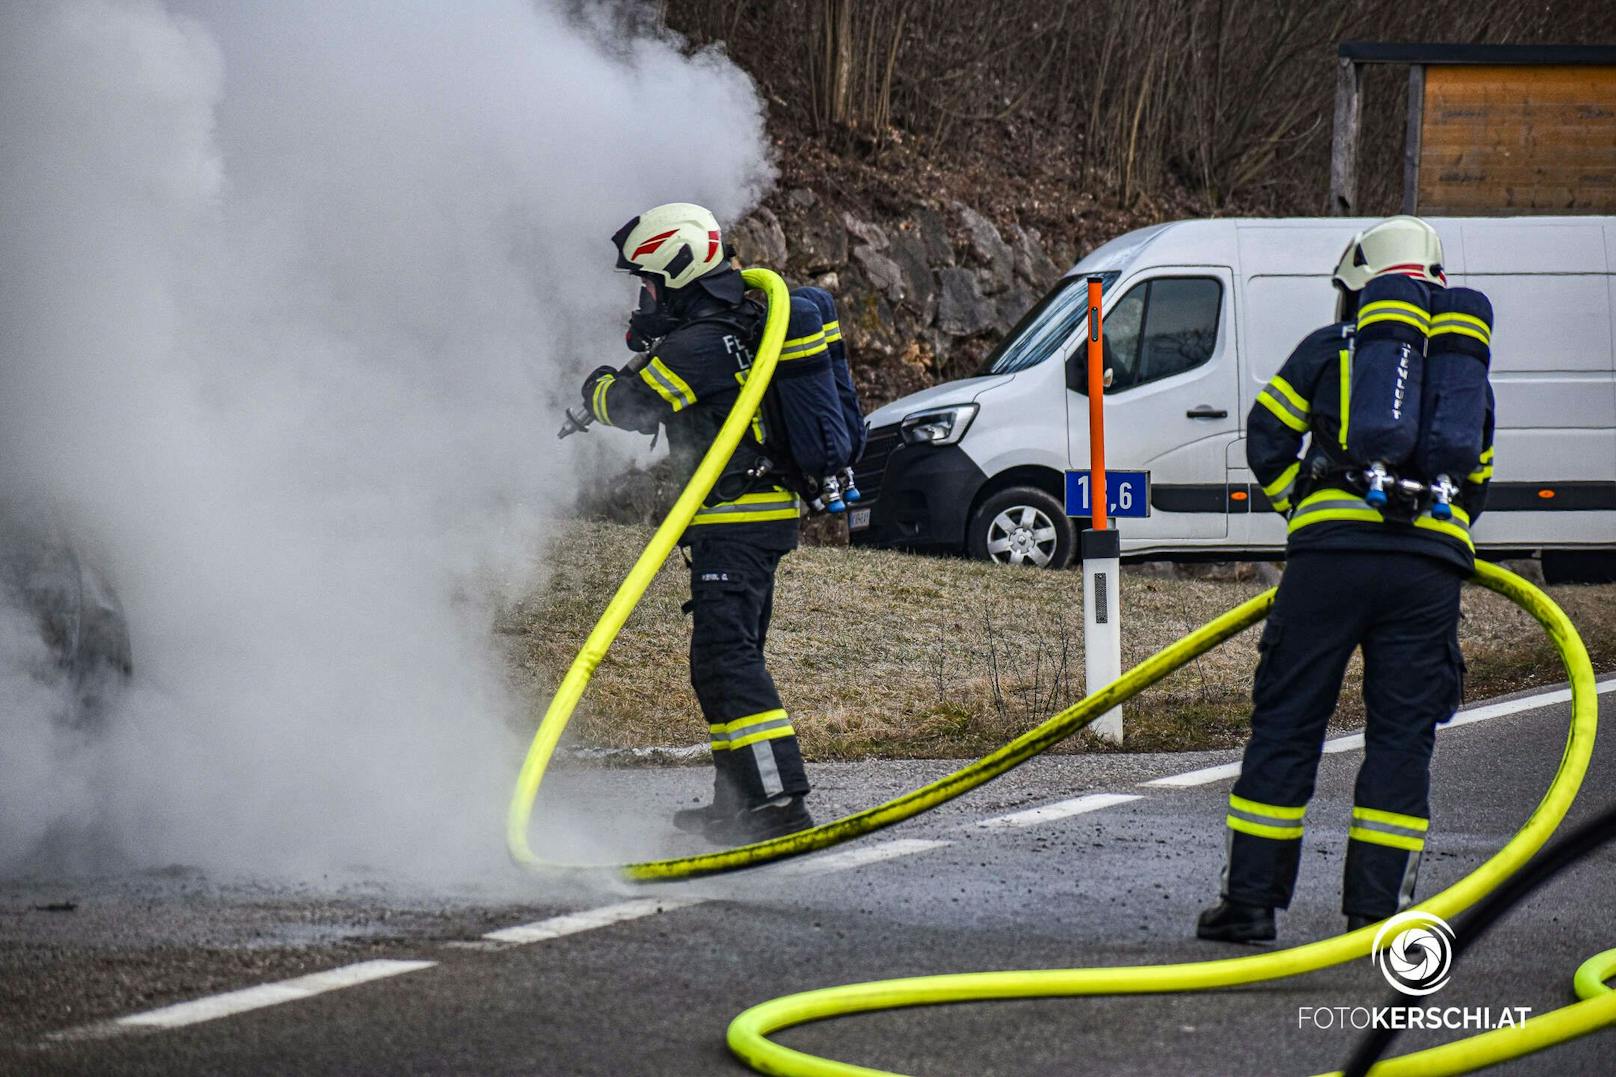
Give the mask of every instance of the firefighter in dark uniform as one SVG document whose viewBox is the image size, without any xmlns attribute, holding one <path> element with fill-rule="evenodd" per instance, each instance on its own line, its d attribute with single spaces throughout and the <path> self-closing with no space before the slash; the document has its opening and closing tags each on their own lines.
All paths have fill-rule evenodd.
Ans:
<svg viewBox="0 0 1616 1077">
<path fill-rule="evenodd" d="M 1434 348 L 1444 332 L 1490 339 L 1490 325 L 1453 316 L 1424 319 L 1394 303 L 1361 315 L 1357 293 L 1378 276 L 1397 273 L 1439 288 L 1445 286 L 1440 240 L 1425 221 L 1399 216 L 1355 236 L 1336 271 L 1339 322 L 1308 335 L 1261 392 L 1248 418 L 1248 462 L 1274 509 L 1288 516 L 1287 565 L 1263 633 L 1253 695 L 1252 732 L 1226 814 L 1228 850 L 1220 903 L 1200 914 L 1198 936 L 1222 941 L 1261 941 L 1275 938 L 1274 909 L 1288 907 L 1297 875 L 1305 821 L 1325 734 L 1351 653 L 1361 646 L 1364 660 L 1365 748 L 1356 783 L 1345 866 L 1342 907 L 1351 930 L 1384 919 L 1410 903 L 1429 826 L 1429 767 L 1437 725 L 1452 716 L 1461 700 L 1463 664 L 1457 638 L 1461 582 L 1473 572 L 1474 550 L 1468 527 L 1480 516 L 1493 463 L 1490 388 L 1478 455 L 1448 513 L 1414 502 L 1403 512 L 1373 507 L 1345 454 L 1354 333 L 1378 316 L 1419 324 Z"/>
<path fill-rule="evenodd" d="M 752 478 L 746 473 L 760 452 L 764 432 L 761 419 L 755 421 L 681 540 L 690 561 L 692 630 L 689 675 L 708 725 L 716 773 L 713 803 L 675 812 L 674 825 L 725 845 L 758 841 L 808 828 L 814 824 L 803 802 L 809 788 L 794 728 L 764 662 L 764 648 L 771 615 L 776 568 L 783 555 L 797 546 L 800 506 L 797 495 L 770 477 Z M 656 207 L 631 220 L 613 236 L 618 269 L 638 275 L 642 283 L 641 306 L 630 318 L 629 347 L 649 354 L 644 366 L 632 373 L 601 366 L 583 385 L 583 398 L 598 422 L 650 434 L 665 426 L 677 482 L 686 483 L 715 438 L 743 386 L 763 327 L 764 311 L 745 296 L 742 279 L 727 259 L 716 219 L 701 206 L 679 203 Z M 780 361 L 825 352 L 824 329 L 810 304 L 794 304 Z"/>
</svg>

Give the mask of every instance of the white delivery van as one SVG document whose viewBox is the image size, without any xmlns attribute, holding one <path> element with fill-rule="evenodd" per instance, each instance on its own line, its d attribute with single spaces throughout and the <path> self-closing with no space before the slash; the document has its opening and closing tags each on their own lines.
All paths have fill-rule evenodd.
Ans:
<svg viewBox="0 0 1616 1077">
<path fill-rule="evenodd" d="M 1077 264 L 1003 339 L 977 376 L 941 384 L 886 405 L 869 415 L 870 439 L 856 478 L 866 501 L 849 516 L 853 544 L 963 552 L 981 558 L 1062 568 L 1074 559 L 1076 534 L 1088 521 L 1064 515 L 1064 472 L 1088 467 L 1086 277 L 1102 276 L 1106 363 L 1111 379 L 1105 398 L 1107 468 L 1149 472 L 1149 516 L 1118 521 L 1124 557 L 1216 560 L 1281 556 L 1287 532 L 1246 466 L 1245 421 L 1257 394 L 1306 333 L 1333 320 L 1335 296 L 1329 277 L 1348 240 L 1373 219 L 1187 220 L 1138 230 L 1108 242 Z M 1491 377 L 1497 400 L 1496 468 L 1485 511 L 1473 534 L 1481 554 L 1492 557 L 1541 554 L 1550 579 L 1609 578 L 1616 564 L 1616 217 L 1430 218 L 1442 238 L 1449 282 L 1484 290 L 1496 308 Z"/>
</svg>

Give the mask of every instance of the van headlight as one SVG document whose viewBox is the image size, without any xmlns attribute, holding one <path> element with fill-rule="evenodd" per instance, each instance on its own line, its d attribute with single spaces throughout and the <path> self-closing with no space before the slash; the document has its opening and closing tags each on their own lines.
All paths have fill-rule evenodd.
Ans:
<svg viewBox="0 0 1616 1077">
<path fill-rule="evenodd" d="M 900 423 L 900 432 L 904 443 L 912 445 L 924 444 L 947 445 L 958 443 L 969 428 L 979 409 L 977 404 L 969 403 L 928 410 L 907 415 Z"/>
</svg>

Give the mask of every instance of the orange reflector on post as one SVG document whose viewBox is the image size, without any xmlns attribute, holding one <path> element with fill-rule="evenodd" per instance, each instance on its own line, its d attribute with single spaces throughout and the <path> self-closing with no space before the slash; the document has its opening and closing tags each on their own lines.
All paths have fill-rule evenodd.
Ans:
<svg viewBox="0 0 1616 1077">
<path fill-rule="evenodd" d="M 1103 418 L 1104 379 L 1103 366 L 1102 277 L 1091 274 L 1087 280 L 1089 338 L 1087 347 L 1090 450 L 1091 526 L 1092 530 L 1106 530 L 1108 526 L 1108 493 L 1105 468 Z"/>
<path fill-rule="evenodd" d="M 1231 492 L 1231 499 L 1238 502 L 1247 500 L 1248 496 L 1247 492 L 1243 490 L 1236 490 Z"/>
<path fill-rule="evenodd" d="M 1557 495 L 1554 490 L 1545 488 L 1538 491 L 1537 496 L 1541 499 L 1547 500 L 1552 499 Z"/>
</svg>

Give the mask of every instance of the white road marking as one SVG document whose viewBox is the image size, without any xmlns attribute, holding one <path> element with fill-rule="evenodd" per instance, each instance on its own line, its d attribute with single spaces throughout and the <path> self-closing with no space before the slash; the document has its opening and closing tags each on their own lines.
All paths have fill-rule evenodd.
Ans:
<svg viewBox="0 0 1616 1077">
<path fill-rule="evenodd" d="M 544 920 L 484 934 L 483 939 L 501 943 L 519 945 L 545 941 L 701 903 L 704 899 L 664 898 L 638 899 L 576 913 L 566 914 Z"/>
<path fill-rule="evenodd" d="M 1189 787 L 1208 783 L 1226 778 L 1238 776 L 1241 770 L 1241 762 L 1235 762 L 1200 769 L 1172 776 L 1150 780 L 1140 784 L 1151 787 Z"/>
<path fill-rule="evenodd" d="M 1098 793 L 1040 806 L 1006 815 L 976 821 L 976 827 L 989 829 L 1010 828 L 1023 828 L 1054 821 L 1124 803 L 1142 799 L 1141 795 Z"/>
<path fill-rule="evenodd" d="M 812 875 L 833 873 L 904 856 L 913 855 L 953 844 L 947 840 L 900 839 L 816 857 L 784 865 L 777 872 L 781 875 Z"/>
<path fill-rule="evenodd" d="M 1571 689 L 1564 688 L 1459 711 L 1450 721 L 1438 727 L 1439 731 L 1538 708 L 1569 702 L 1572 698 Z M 1240 775 L 1241 763 L 1235 762 L 1200 769 L 1176 775 L 1146 781 L 1140 784 L 1149 787 L 1192 787 Z M 1363 749 L 1365 736 L 1360 732 L 1326 740 L 1323 746 L 1324 753 L 1333 754 Z M 1616 678 L 1596 683 L 1596 695 L 1616 691 Z"/>
<path fill-rule="evenodd" d="M 126 1028 L 171 1029 L 234 1015 L 252 1010 L 307 998 L 315 995 L 434 966 L 433 961 L 391 960 L 372 960 L 310 975 L 235 991 L 118 1018 L 112 1024 Z"/>
</svg>

